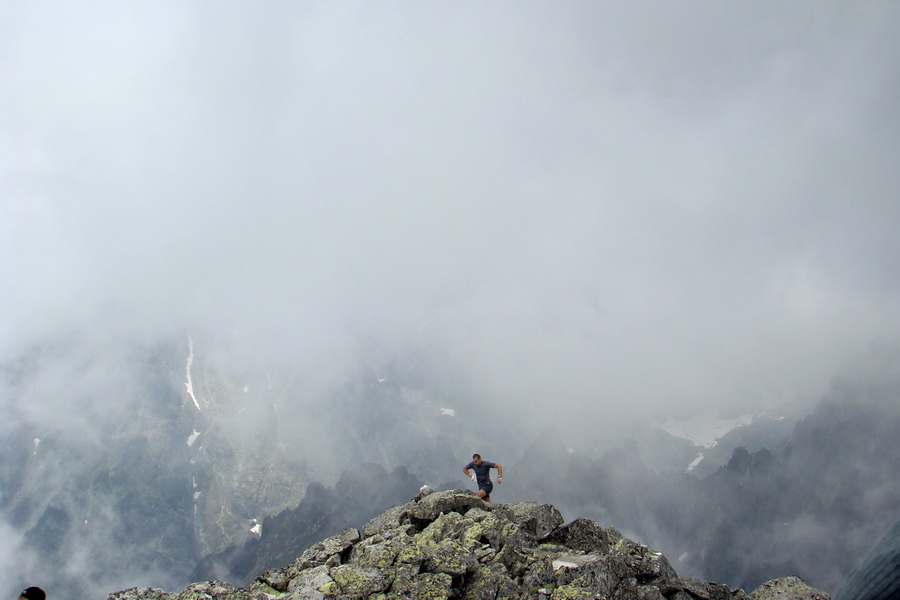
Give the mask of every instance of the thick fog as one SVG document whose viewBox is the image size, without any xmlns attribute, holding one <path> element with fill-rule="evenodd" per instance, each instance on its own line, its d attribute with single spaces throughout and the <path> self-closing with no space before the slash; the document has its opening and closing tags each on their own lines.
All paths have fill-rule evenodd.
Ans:
<svg viewBox="0 0 900 600">
<path fill-rule="evenodd" d="M 627 425 L 712 412 L 722 416 L 816 400 L 841 368 L 874 340 L 900 338 L 900 150 L 900 43 L 900 5 L 890 1 L 703 2 L 254 2 L 167 1 L 44 3 L 11 0 L 0 5 L 0 360 L 3 366 L 0 433 L 25 437 L 4 447 L 24 464 L 31 446 L 67 438 L 73 455 L 41 462 L 36 480 L 67 482 L 107 444 L 110 422 L 136 423 L 141 399 L 193 385 L 201 404 L 215 376 L 244 393 L 242 411 L 221 425 L 235 437 L 281 419 L 290 435 L 329 453 L 331 392 L 355 378 L 413 376 L 436 404 L 452 413 L 457 395 L 490 408 L 503 424 L 471 411 L 457 413 L 485 448 L 474 427 L 536 430 L 553 422 L 565 436 L 588 432 L 594 439 L 621 433 Z M 19 540 L 30 523 L 0 523 L 9 550 L 0 553 L 0 569 L 40 562 Z M 115 509 L 98 506 L 92 518 L 116 523 Z M 137 581 L 120 571 L 121 587 Z"/>
<path fill-rule="evenodd" d="M 50 5 L 13 0 L 0 8 L 0 220 L 2 356 L 8 363 L 52 343 L 56 353 L 14 414 L 50 422 L 62 430 L 83 423 L 85 403 L 111 406 L 133 386 L 120 344 L 178 342 L 226 372 L 300 371 L 311 401 L 361 366 L 372 371 L 406 353 L 421 353 L 462 379 L 476 397 L 516 418 L 548 419 L 546 407 L 598 432 L 629 420 L 778 406 L 820 394 L 841 364 L 879 337 L 895 338 L 900 328 L 900 219 L 898 154 L 900 81 L 899 8 L 894 2 L 617 3 L 321 3 L 93 2 Z"/>
<path fill-rule="evenodd" d="M 45 4 L 13 1 L 0 8 L 0 65 L 2 148 L 2 340 L 7 360 L 63 331 L 88 343 L 208 334 L 217 340 L 203 349 L 225 363 L 263 368 L 285 365 L 315 373 L 315 385 L 327 388 L 352 364 L 379 365 L 410 344 L 434 349 L 474 381 L 484 399 L 520 413 L 547 403 L 608 422 L 629 416 L 776 405 L 822 391 L 837 366 L 877 337 L 897 335 L 900 262 L 898 183 L 899 8 L 892 2 L 764 2 L 740 7 L 713 2 L 607 3 L 239 3 L 169 2 Z"/>
</svg>

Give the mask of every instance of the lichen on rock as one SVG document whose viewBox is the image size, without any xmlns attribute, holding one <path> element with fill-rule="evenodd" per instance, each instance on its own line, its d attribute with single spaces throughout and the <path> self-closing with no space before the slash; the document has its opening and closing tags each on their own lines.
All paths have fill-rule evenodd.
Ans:
<svg viewBox="0 0 900 600">
<path fill-rule="evenodd" d="M 408 503 L 393 507 L 367 523 L 361 530 L 348 529 L 307 548 L 291 565 L 263 572 L 247 590 L 216 582 L 193 584 L 178 596 L 147 588 L 134 588 L 110 595 L 110 600 L 280 600 L 399 600 L 403 599 L 440 600 L 455 598 L 463 600 L 646 600 L 751 600 L 744 591 L 697 579 L 679 577 L 663 555 L 642 544 L 629 540 L 616 530 L 582 518 L 564 525 L 561 513 L 550 505 L 531 503 L 500 505 L 484 503 L 470 491 L 456 490 L 437 492 L 423 490 Z"/>
</svg>

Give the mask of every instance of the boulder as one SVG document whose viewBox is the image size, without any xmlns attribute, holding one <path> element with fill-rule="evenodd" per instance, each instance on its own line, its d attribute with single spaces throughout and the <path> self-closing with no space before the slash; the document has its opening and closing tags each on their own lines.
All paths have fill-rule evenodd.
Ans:
<svg viewBox="0 0 900 600">
<path fill-rule="evenodd" d="M 498 505 L 494 510 L 495 514 L 515 523 L 519 530 L 536 538 L 542 538 L 564 523 L 564 519 L 560 511 L 551 505 L 531 502 L 506 505 Z"/>
<path fill-rule="evenodd" d="M 579 518 L 566 525 L 560 527 L 555 530 L 547 537 L 547 541 L 558 543 L 564 546 L 586 552 L 596 551 L 604 552 L 624 538 L 614 527 L 604 528 L 595 522 L 584 518 Z"/>
</svg>

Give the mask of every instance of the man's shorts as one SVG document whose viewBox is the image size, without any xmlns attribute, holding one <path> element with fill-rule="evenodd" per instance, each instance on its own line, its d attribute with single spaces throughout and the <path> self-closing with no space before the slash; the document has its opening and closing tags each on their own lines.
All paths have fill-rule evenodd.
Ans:
<svg viewBox="0 0 900 600">
<path fill-rule="evenodd" d="M 483 490 L 487 496 L 491 496 L 490 495 L 493 489 L 493 485 L 491 482 L 487 482 L 487 483 L 479 485 L 479 490 Z"/>
</svg>

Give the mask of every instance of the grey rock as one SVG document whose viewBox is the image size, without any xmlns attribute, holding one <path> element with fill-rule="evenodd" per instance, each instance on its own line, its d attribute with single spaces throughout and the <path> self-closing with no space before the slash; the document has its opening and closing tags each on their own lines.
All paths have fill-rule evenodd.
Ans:
<svg viewBox="0 0 900 600">
<path fill-rule="evenodd" d="M 289 569 L 272 569 L 264 572 L 258 576 L 256 583 L 260 584 L 277 592 L 283 592 L 287 590 L 288 586 L 292 580 Z"/>
<path fill-rule="evenodd" d="M 430 522 L 437 518 L 441 513 L 452 512 L 464 513 L 471 508 L 480 508 L 484 509 L 491 508 L 489 504 L 478 498 L 470 490 L 454 490 L 447 492 L 429 494 L 419 500 L 407 504 L 403 515 L 413 523 L 420 522 Z"/>
<path fill-rule="evenodd" d="M 493 511 L 516 523 L 519 530 L 538 538 L 542 538 L 564 523 L 564 519 L 560 511 L 551 505 L 531 502 L 506 505 L 499 505 Z"/>
<path fill-rule="evenodd" d="M 522 590 L 516 583 L 510 580 L 506 571 L 499 565 L 495 564 L 487 567 L 478 569 L 473 573 L 461 595 L 463 600 L 493 600 L 497 598 L 521 598 Z"/>
<path fill-rule="evenodd" d="M 369 537 L 388 529 L 394 529 L 401 526 L 401 519 L 404 515 L 404 505 L 399 505 L 390 508 L 380 515 L 373 518 L 363 526 L 362 533 L 363 537 Z"/>
<path fill-rule="evenodd" d="M 386 590 L 393 581 L 393 576 L 387 571 L 357 565 L 345 564 L 331 568 L 329 574 L 337 585 L 337 589 L 332 592 L 326 585 L 319 589 L 327 595 L 339 595 L 354 598 L 367 598 L 376 593 Z"/>
<path fill-rule="evenodd" d="M 147 587 L 135 587 L 109 594 L 107 600 L 173 600 L 177 594 L 169 593 L 157 588 Z"/>
<path fill-rule="evenodd" d="M 198 598 L 221 600 L 309 600 L 394 599 L 537 600 L 750 600 L 746 593 L 719 584 L 678 576 L 664 555 L 623 536 L 616 530 L 581 518 L 566 525 L 556 507 L 535 503 L 499 505 L 485 503 L 468 491 L 454 490 L 439 492 L 423 490 L 408 503 L 391 508 L 358 531 L 350 529 L 308 547 L 290 566 L 263 572 L 248 589 L 234 588 L 220 582 L 195 583 L 179 595 L 134 588 L 109 597 L 113 600 L 192 600 Z"/>
<path fill-rule="evenodd" d="M 770 580 L 757 587 L 750 595 L 751 600 L 832 600 L 830 595 L 810 585 L 799 577 L 791 576 Z"/>
<path fill-rule="evenodd" d="M 451 597 L 452 579 L 448 574 L 422 573 L 396 578 L 389 591 L 389 598 L 407 598 L 417 600 L 444 600 Z"/>
<path fill-rule="evenodd" d="M 462 575 L 473 568 L 475 564 L 475 558 L 457 541 L 450 539 L 445 539 L 436 545 L 429 554 L 424 563 L 425 568 L 430 572 L 437 573 L 445 573 L 451 575 Z"/>
<path fill-rule="evenodd" d="M 284 600 L 325 600 L 329 597 L 322 592 L 315 590 L 303 589 L 305 590 L 294 592 L 281 598 Z"/>
<path fill-rule="evenodd" d="M 419 564 L 424 559 L 420 552 L 415 539 L 408 534 L 406 528 L 398 528 L 364 539 L 355 545 L 349 557 L 348 562 L 367 567 L 386 569 L 399 562 Z M 403 559 L 397 558 L 403 552 Z"/>
<path fill-rule="evenodd" d="M 426 496 L 436 492 L 434 489 L 426 485 L 423 485 L 414 499 L 414 501 L 420 500 Z"/>
<path fill-rule="evenodd" d="M 624 538 L 614 527 L 603 528 L 595 522 L 584 518 L 580 518 L 558 528 L 546 537 L 545 541 L 551 543 L 557 543 L 561 545 L 586 552 L 597 551 L 604 552 Z"/>
<path fill-rule="evenodd" d="M 221 581 L 212 580 L 210 581 L 190 584 L 184 591 L 175 596 L 175 600 L 261 600 L 261 596 L 254 596 L 249 590 L 237 587 Z"/>
<path fill-rule="evenodd" d="M 287 592 L 302 592 L 306 593 L 317 592 L 318 594 L 318 589 L 334 581 L 329 574 L 330 568 L 324 564 L 304 570 L 287 584 Z"/>
<path fill-rule="evenodd" d="M 295 562 L 294 567 L 299 570 L 328 563 L 328 562 L 340 564 L 340 555 L 351 548 L 355 542 L 360 539 L 359 531 L 351 528 L 345 530 L 334 536 L 327 538 L 305 550 Z"/>
</svg>

